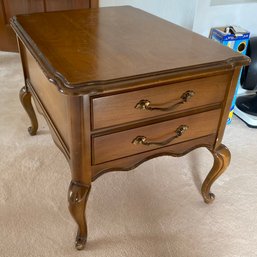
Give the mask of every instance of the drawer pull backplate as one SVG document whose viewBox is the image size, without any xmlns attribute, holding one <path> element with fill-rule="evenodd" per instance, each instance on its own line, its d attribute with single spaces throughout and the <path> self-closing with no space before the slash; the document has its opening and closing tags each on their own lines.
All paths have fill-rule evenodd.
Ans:
<svg viewBox="0 0 257 257">
<path fill-rule="evenodd" d="M 180 125 L 175 131 L 175 135 L 163 141 L 159 142 L 152 142 L 149 140 L 144 136 L 138 136 L 131 142 L 136 145 L 140 144 L 148 146 L 153 145 L 164 146 L 168 144 L 178 137 L 182 136 L 189 127 L 186 125 Z"/>
<path fill-rule="evenodd" d="M 150 101 L 148 100 L 141 100 L 136 104 L 135 108 L 138 109 L 148 110 L 152 111 L 153 110 L 168 111 L 172 110 L 178 106 L 185 103 L 195 95 L 195 92 L 191 90 L 187 90 L 189 91 L 184 92 L 180 98 L 177 103 L 175 103 L 168 107 L 164 107 L 156 106 L 152 105 Z"/>
</svg>

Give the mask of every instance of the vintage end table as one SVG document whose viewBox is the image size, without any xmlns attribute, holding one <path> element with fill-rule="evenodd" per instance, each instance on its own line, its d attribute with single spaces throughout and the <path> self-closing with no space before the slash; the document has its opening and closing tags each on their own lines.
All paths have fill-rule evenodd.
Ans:
<svg viewBox="0 0 257 257">
<path fill-rule="evenodd" d="M 214 164 L 202 186 L 202 195 L 206 203 L 212 202 L 215 196 L 209 191 L 212 184 L 228 166 L 230 159 L 230 151 L 221 143 L 231 103 L 237 82 L 241 66 L 249 64 L 249 58 L 206 38 L 137 9 L 128 6 L 24 15 L 12 18 L 11 25 L 17 35 L 26 85 L 20 90 L 20 99 L 31 121 L 30 135 L 35 135 L 38 128 L 37 119 L 31 103 L 31 95 L 39 112 L 43 114 L 48 124 L 54 141 L 66 157 L 71 169 L 71 181 L 68 192 L 69 209 L 78 226 L 76 249 L 84 249 L 87 237 L 87 226 L 84 212 L 92 181 L 106 172 L 118 170 L 129 170 L 150 159 L 162 155 L 181 156 L 199 147 L 206 147 L 213 154 Z"/>
</svg>

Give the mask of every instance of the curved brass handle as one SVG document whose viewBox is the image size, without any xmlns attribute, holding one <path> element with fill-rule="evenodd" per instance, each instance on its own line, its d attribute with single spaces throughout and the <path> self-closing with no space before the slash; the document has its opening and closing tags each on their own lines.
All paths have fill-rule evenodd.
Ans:
<svg viewBox="0 0 257 257">
<path fill-rule="evenodd" d="M 148 139 L 144 136 L 138 136 L 131 142 L 136 145 L 139 144 L 140 144 L 148 146 L 153 145 L 164 146 L 168 144 L 175 139 L 183 135 L 185 132 L 189 127 L 186 125 L 180 125 L 175 131 L 175 135 L 161 142 L 154 142 L 148 141 Z"/>
<path fill-rule="evenodd" d="M 177 107 L 177 106 L 187 102 L 191 98 L 195 95 L 195 92 L 191 90 L 187 90 L 189 91 L 184 92 L 178 101 L 178 102 L 168 107 L 158 107 L 150 104 L 152 103 L 148 100 L 141 100 L 136 104 L 135 108 L 137 109 L 150 110 L 150 111 L 155 110 L 165 111 L 169 111 Z"/>
</svg>

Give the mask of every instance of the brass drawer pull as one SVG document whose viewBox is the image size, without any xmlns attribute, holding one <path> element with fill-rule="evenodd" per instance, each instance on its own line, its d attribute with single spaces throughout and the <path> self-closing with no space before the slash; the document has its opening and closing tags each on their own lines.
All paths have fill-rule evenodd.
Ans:
<svg viewBox="0 0 257 257">
<path fill-rule="evenodd" d="M 131 142 L 136 145 L 139 144 L 146 145 L 148 146 L 153 145 L 164 146 L 168 144 L 175 139 L 183 135 L 185 132 L 189 127 L 186 125 L 182 125 L 178 127 L 175 132 L 176 134 L 173 136 L 161 142 L 154 142 L 148 141 L 148 139 L 144 136 L 138 136 Z"/>
<path fill-rule="evenodd" d="M 136 104 L 135 108 L 137 109 L 150 110 L 150 111 L 155 110 L 165 111 L 169 111 L 184 103 L 188 102 L 188 100 L 192 98 L 195 94 L 195 92 L 191 90 L 187 90 L 189 91 L 184 92 L 180 98 L 179 102 L 176 103 L 168 107 L 160 107 L 152 105 L 150 104 L 152 103 L 148 100 L 141 100 Z"/>
</svg>

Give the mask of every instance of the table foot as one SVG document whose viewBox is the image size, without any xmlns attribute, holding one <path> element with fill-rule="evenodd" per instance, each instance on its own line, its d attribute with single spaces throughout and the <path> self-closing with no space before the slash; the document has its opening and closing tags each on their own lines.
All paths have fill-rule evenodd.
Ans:
<svg viewBox="0 0 257 257">
<path fill-rule="evenodd" d="M 29 117 L 31 122 L 31 126 L 28 129 L 28 131 L 31 136 L 36 135 L 38 128 L 38 123 L 36 115 L 33 107 L 31 101 L 31 94 L 26 86 L 22 87 L 24 88 L 21 88 L 19 96 L 20 98 L 21 103 L 23 106 Z"/>
<path fill-rule="evenodd" d="M 88 197 L 91 187 L 91 185 L 83 185 L 79 183 L 71 181 L 68 193 L 69 210 L 72 216 L 76 222 L 78 226 L 78 230 L 76 239 L 75 246 L 77 250 L 80 250 L 84 249 L 87 239 L 87 226 L 85 214 L 85 210 Z"/>
<path fill-rule="evenodd" d="M 87 237 L 83 237 L 77 236 L 76 239 L 75 244 L 75 248 L 78 250 L 83 250 L 85 247 L 87 241 Z"/>
<path fill-rule="evenodd" d="M 229 150 L 226 146 L 221 144 L 216 150 L 212 151 L 211 152 L 214 158 L 214 163 L 212 168 L 208 175 L 203 183 L 201 190 L 203 198 L 205 203 L 212 203 L 215 199 L 215 195 L 209 191 L 212 185 L 219 176 L 225 171 L 228 166 L 230 162 L 231 155 Z"/>
</svg>

